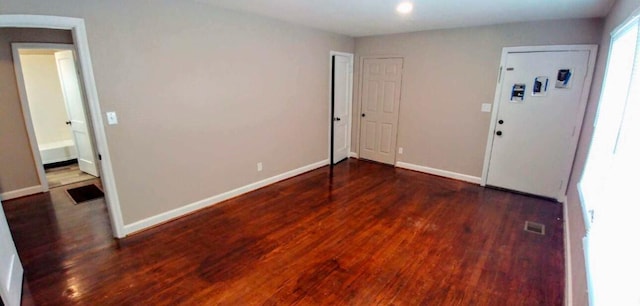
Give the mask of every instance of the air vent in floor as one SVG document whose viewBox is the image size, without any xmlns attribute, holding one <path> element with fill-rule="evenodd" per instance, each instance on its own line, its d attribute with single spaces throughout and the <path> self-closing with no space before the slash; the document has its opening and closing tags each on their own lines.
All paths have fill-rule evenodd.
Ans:
<svg viewBox="0 0 640 306">
<path fill-rule="evenodd" d="M 541 235 L 545 235 L 545 225 L 539 223 L 528 221 L 527 222 L 526 220 L 524 229 L 525 231 Z"/>
</svg>

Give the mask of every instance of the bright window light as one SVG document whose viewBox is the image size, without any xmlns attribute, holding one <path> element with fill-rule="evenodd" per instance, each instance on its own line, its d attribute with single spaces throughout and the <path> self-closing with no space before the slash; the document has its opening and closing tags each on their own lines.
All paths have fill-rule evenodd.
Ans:
<svg viewBox="0 0 640 306">
<path fill-rule="evenodd" d="M 594 132 L 584 173 L 579 186 L 583 205 L 586 212 L 587 236 L 585 241 L 590 301 L 590 305 L 640 305 L 640 293 L 637 289 L 637 281 L 640 274 L 640 244 L 638 239 L 640 231 L 636 225 L 640 217 L 640 202 L 637 197 L 638 183 L 637 177 L 640 172 L 640 31 L 638 15 L 634 16 L 631 20 L 612 33 L 611 45 Z"/>
<path fill-rule="evenodd" d="M 413 9 L 413 3 L 409 2 L 403 2 L 399 4 L 398 4 L 396 8 L 396 11 L 401 14 L 406 14 L 410 13 Z"/>
</svg>

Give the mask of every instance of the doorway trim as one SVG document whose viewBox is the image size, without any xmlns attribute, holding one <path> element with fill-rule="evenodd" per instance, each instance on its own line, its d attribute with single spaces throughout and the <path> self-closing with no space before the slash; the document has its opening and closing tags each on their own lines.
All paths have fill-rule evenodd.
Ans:
<svg viewBox="0 0 640 306">
<path fill-rule="evenodd" d="M 103 185 L 105 192 L 105 199 L 112 228 L 113 234 L 116 238 L 122 238 L 126 236 L 123 224 L 123 219 L 115 179 L 113 172 L 109 149 L 105 130 L 93 71 L 84 19 L 80 18 L 38 15 L 0 15 L 0 27 L 15 28 L 39 28 L 71 30 L 80 68 L 80 78 L 85 91 L 92 128 L 92 132 L 98 152 L 101 156 L 100 168 Z"/>
<path fill-rule="evenodd" d="M 49 188 L 44 167 L 41 156 L 39 151 L 29 104 L 27 94 L 21 59 L 19 55 L 19 49 L 48 49 L 71 50 L 75 52 L 74 44 L 46 43 L 12 43 L 11 45 L 13 57 L 13 61 L 17 82 L 19 97 L 21 102 L 21 106 L 31 149 L 36 166 L 40 182 L 40 192 L 45 192 L 49 191 Z"/>
<path fill-rule="evenodd" d="M 480 186 L 486 186 L 492 150 L 493 146 L 494 132 L 496 128 L 496 121 L 499 109 L 500 95 L 503 84 L 502 83 L 508 53 L 552 52 L 573 51 L 589 51 L 589 57 L 586 76 L 578 110 L 576 114 L 576 123 L 575 128 L 570 145 L 573 151 L 572 165 L 574 163 L 576 150 L 582 127 L 585 112 L 591 88 L 597 54 L 598 45 L 550 45 L 548 46 L 535 46 L 507 47 L 503 48 L 494 96 L 493 107 L 490 124 L 488 132 L 481 182 Z M 568 170 L 564 175 L 563 186 L 561 186 L 562 193 L 566 195 L 566 190 L 573 166 L 568 168 Z"/>
<path fill-rule="evenodd" d="M 19 98 L 21 103 L 21 108 L 32 153 L 39 179 L 40 186 L 39 190 L 33 190 L 34 193 L 41 192 L 45 192 L 49 191 L 49 187 L 44 168 L 38 147 L 37 139 L 36 138 L 30 110 L 28 103 L 21 60 L 17 53 L 18 51 L 18 45 L 23 43 L 12 43 L 11 46 L 13 58 L 13 63 L 18 89 Z"/>
<path fill-rule="evenodd" d="M 348 157 L 353 156 L 351 144 L 352 137 L 353 111 L 353 94 L 354 62 L 354 54 L 336 51 L 331 50 L 329 56 L 329 109 L 328 118 L 330 123 L 328 130 L 328 156 L 329 164 L 332 165 L 333 157 L 333 126 L 334 123 L 333 118 L 333 108 L 334 96 L 333 81 L 333 56 L 338 55 L 348 57 L 350 62 L 349 77 L 349 96 L 347 100 L 347 107 L 349 111 L 348 133 L 347 137 L 348 149 Z"/>
</svg>

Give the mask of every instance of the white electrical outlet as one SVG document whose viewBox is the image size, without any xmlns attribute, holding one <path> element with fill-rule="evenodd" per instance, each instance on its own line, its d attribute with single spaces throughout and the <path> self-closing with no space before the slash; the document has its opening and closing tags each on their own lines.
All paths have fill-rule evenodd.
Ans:
<svg viewBox="0 0 640 306">
<path fill-rule="evenodd" d="M 403 148 L 401 147 L 399 147 L 398 152 L 399 154 L 403 154 Z"/>
<path fill-rule="evenodd" d="M 263 170 L 263 167 L 262 162 L 258 162 L 257 165 L 257 171 L 259 172 Z"/>
<path fill-rule="evenodd" d="M 481 107 L 481 111 L 484 112 L 491 112 L 492 104 L 487 103 L 483 103 Z"/>
</svg>

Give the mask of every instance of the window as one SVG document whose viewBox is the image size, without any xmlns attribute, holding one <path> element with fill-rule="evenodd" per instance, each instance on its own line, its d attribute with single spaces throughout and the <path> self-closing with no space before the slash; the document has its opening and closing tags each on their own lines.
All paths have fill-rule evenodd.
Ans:
<svg viewBox="0 0 640 306">
<path fill-rule="evenodd" d="M 579 186 L 588 231 L 585 241 L 590 299 L 592 305 L 640 305 L 640 293 L 637 289 L 640 276 L 640 50 L 638 11 L 629 20 L 613 32 L 608 62 L 591 145 L 583 176 Z"/>
</svg>

